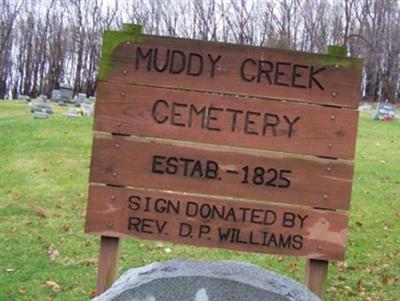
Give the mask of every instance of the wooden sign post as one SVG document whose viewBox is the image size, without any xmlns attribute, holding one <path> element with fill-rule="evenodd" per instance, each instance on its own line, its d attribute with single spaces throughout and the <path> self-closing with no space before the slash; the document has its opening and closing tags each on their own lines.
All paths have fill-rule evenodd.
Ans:
<svg viewBox="0 0 400 301">
<path fill-rule="evenodd" d="M 106 290 L 114 281 L 117 269 L 119 238 L 126 237 L 255 252 L 307 257 L 306 285 L 321 297 L 329 260 L 343 260 L 351 195 L 358 110 L 359 89 L 362 60 L 346 57 L 332 49 L 333 54 L 317 54 L 174 38 L 143 35 L 140 26 L 125 25 L 123 32 L 105 32 L 94 122 L 94 137 L 85 232 L 101 235 L 97 295 Z"/>
</svg>

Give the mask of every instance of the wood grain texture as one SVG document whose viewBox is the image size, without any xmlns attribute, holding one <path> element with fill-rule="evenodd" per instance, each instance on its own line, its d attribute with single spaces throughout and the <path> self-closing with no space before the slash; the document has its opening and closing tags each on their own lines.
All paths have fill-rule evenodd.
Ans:
<svg viewBox="0 0 400 301">
<path fill-rule="evenodd" d="M 190 91 L 174 90 L 103 82 L 99 84 L 94 124 L 94 130 L 116 133 L 136 135 L 242 147 L 347 159 L 353 159 L 354 155 L 358 115 L 358 111 L 261 99 L 207 94 Z"/>
<path fill-rule="evenodd" d="M 305 285 L 315 294 L 321 298 L 321 300 L 324 300 L 323 295 L 324 297 L 325 285 L 328 268 L 328 261 L 315 259 L 310 259 L 306 261 L 305 278 Z"/>
<path fill-rule="evenodd" d="M 188 196 L 171 193 L 148 191 L 125 188 L 91 185 L 90 189 L 86 223 L 86 232 L 118 237 L 127 236 L 143 239 L 167 241 L 198 246 L 223 248 L 244 251 L 301 256 L 322 259 L 343 260 L 347 223 L 348 219 L 347 214 L 323 210 L 308 209 L 220 199 L 213 199 L 209 197 Z M 231 233 L 224 238 L 221 233 Z M 217 210 L 221 215 L 216 214 Z"/>
<path fill-rule="evenodd" d="M 164 37 L 143 35 L 138 43 L 130 42 L 122 43 L 113 51 L 110 66 L 110 72 L 106 78 L 107 81 L 114 81 L 159 86 L 257 96 L 291 100 L 296 101 L 352 107 L 356 108 L 360 99 L 360 84 L 362 65 L 362 60 L 358 59 L 341 57 L 324 54 L 317 54 L 257 47 Z"/>
<path fill-rule="evenodd" d="M 111 286 L 115 279 L 117 274 L 118 261 L 119 247 L 119 238 L 106 236 L 101 236 L 99 257 L 98 272 L 96 295 L 97 296 L 101 294 L 107 290 Z"/>
<path fill-rule="evenodd" d="M 348 209 L 351 192 L 353 169 L 352 164 L 341 160 L 331 160 L 274 154 L 263 152 L 245 152 L 235 149 L 209 147 L 190 144 L 176 144 L 152 142 L 147 139 L 119 136 L 106 136 L 97 134 L 94 139 L 90 181 L 96 183 L 105 183 L 113 185 L 151 188 L 193 193 L 254 199 L 264 201 L 305 205 L 323 208 L 340 209 Z M 264 174 L 260 177 L 254 180 L 254 174 Z M 280 176 L 275 175 L 280 172 Z"/>
</svg>

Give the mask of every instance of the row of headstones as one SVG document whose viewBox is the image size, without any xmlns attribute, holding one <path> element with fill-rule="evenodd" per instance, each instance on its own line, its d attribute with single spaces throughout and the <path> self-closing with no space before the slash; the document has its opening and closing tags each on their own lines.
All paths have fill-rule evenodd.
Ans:
<svg viewBox="0 0 400 301">
<path fill-rule="evenodd" d="M 68 98 L 66 95 L 56 94 L 58 93 L 51 93 L 58 98 L 54 99 L 48 100 L 45 95 L 41 95 L 35 100 L 31 101 L 27 99 L 28 98 L 23 96 L 19 99 L 24 99 L 29 101 L 29 105 L 34 118 L 37 119 L 44 119 L 49 118 L 50 115 L 54 113 L 51 101 L 57 101 L 60 106 L 65 106 L 70 103 L 67 114 L 68 117 L 73 118 L 84 116 L 92 116 L 94 112 L 95 97 L 91 97 L 87 98 L 86 94 L 80 93 L 73 99 Z"/>
<path fill-rule="evenodd" d="M 376 107 L 376 111 L 373 113 L 372 118 L 374 120 L 383 120 L 390 121 L 396 118 L 396 107 L 394 104 L 387 102 L 379 102 Z M 369 111 L 373 110 L 373 108 L 372 104 L 368 103 L 364 103 L 359 106 L 359 110 L 365 111 Z"/>
</svg>

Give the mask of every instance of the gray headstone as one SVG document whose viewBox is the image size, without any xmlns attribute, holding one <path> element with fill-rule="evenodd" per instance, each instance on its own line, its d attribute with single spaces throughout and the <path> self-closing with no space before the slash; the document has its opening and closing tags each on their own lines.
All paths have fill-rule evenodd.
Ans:
<svg viewBox="0 0 400 301">
<path fill-rule="evenodd" d="M 377 111 L 375 115 L 374 114 L 373 119 L 381 119 L 387 117 L 394 119 L 396 116 L 396 108 L 393 104 L 386 102 L 384 103 L 378 103 L 377 107 Z"/>
<path fill-rule="evenodd" d="M 154 263 L 140 268 L 128 270 L 103 294 L 92 300 L 95 301 L 185 301 L 189 300 L 198 301 L 272 301 L 316 301 L 321 300 L 301 284 L 287 277 L 282 276 L 254 265 L 229 261 L 207 262 L 202 262 L 174 260 L 164 263 Z"/>
<path fill-rule="evenodd" d="M 53 89 L 51 93 L 51 99 L 54 101 L 59 101 L 61 96 L 60 90 L 58 89 Z"/>
<path fill-rule="evenodd" d="M 45 112 L 44 112 L 37 111 L 33 112 L 33 118 L 36 119 L 47 119 L 49 116 L 49 114 Z"/>
</svg>

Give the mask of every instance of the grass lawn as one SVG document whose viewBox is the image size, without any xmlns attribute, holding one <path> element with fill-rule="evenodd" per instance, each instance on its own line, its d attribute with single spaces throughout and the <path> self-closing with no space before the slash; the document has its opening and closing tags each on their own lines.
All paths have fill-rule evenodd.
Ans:
<svg viewBox="0 0 400 301">
<path fill-rule="evenodd" d="M 90 300 L 96 285 L 96 271 L 99 237 L 83 234 L 92 133 L 92 118 L 70 119 L 66 117 L 66 108 L 56 107 L 56 113 L 50 119 L 34 121 L 26 104 L 20 102 L 0 101 L 0 296 L 0 300 Z M 330 264 L 328 276 L 326 300 L 336 301 L 343 300 L 399 300 L 400 296 L 400 122 L 372 121 L 370 112 L 362 114 L 359 126 L 355 174 L 346 262 Z M 120 255 L 119 275 L 129 268 L 141 266 L 156 261 L 163 261 L 175 258 L 237 260 L 256 264 L 301 281 L 303 281 L 305 259 L 182 246 L 124 239 Z M 172 253 L 166 253 L 165 248 L 172 248 Z"/>
</svg>

